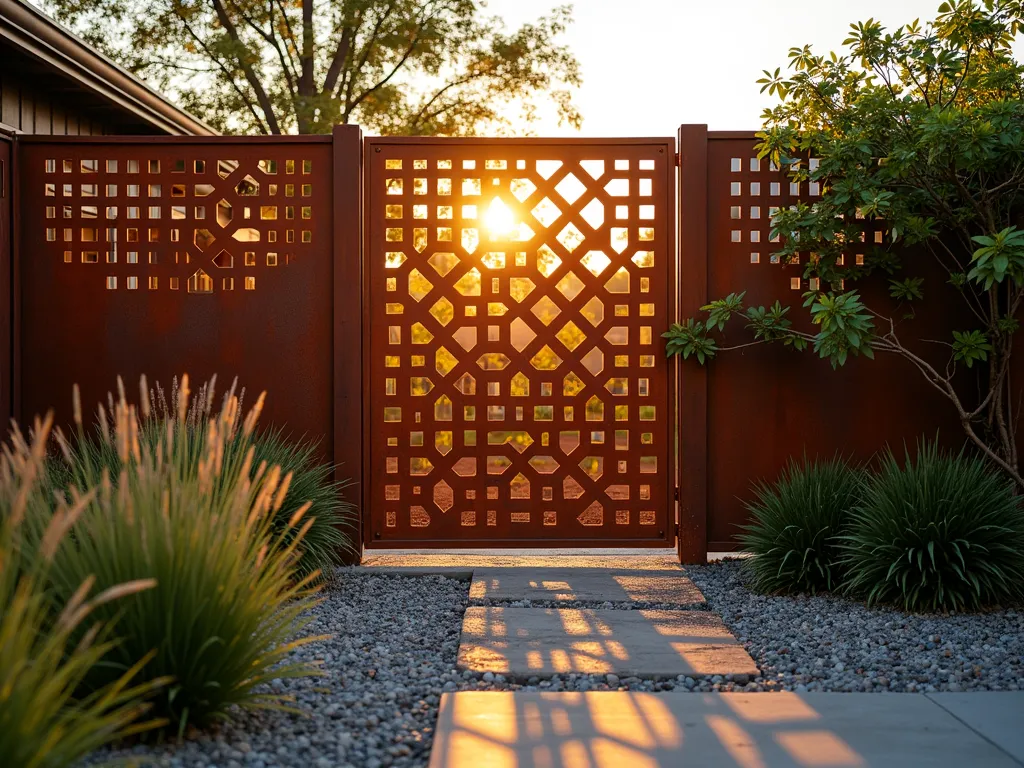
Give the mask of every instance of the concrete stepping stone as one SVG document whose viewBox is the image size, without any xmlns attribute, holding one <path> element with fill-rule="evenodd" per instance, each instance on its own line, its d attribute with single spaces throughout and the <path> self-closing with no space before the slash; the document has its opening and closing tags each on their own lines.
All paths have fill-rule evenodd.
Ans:
<svg viewBox="0 0 1024 768">
<path fill-rule="evenodd" d="M 604 568 L 486 568 L 475 570 L 470 590 L 470 601 L 482 600 L 499 601 L 609 602 L 615 604 L 629 604 L 639 602 L 661 603 L 675 606 L 696 607 L 704 605 L 705 599 L 699 590 L 682 571 L 651 571 Z"/>
<path fill-rule="evenodd" d="M 488 671 L 521 678 L 567 673 L 605 674 L 614 673 L 620 676 L 658 677 L 732 675 L 756 676 L 759 671 L 753 660 L 729 632 L 717 615 L 701 611 L 527 608 L 472 606 L 465 613 L 458 657 L 458 667 L 482 673 Z"/>
<path fill-rule="evenodd" d="M 442 697 L 429 768 L 525 768 L 529 767 L 646 768 L 796 768 L 820 767 L 841 768 L 960 768 L 968 765 L 989 768 L 1020 768 L 1016 761 L 924 695 L 860 693 L 729 693 L 715 694 L 618 692 L 556 693 L 491 691 L 447 693 Z M 992 694 L 977 691 L 964 696 L 981 697 Z"/>
<path fill-rule="evenodd" d="M 1024 691 L 992 691 L 986 692 L 947 692 L 927 694 L 930 699 L 971 728 L 1015 758 L 1024 767 Z"/>
</svg>

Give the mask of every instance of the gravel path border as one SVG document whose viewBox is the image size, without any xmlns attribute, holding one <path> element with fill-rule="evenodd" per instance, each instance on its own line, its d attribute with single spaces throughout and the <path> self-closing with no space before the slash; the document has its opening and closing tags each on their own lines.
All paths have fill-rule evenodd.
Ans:
<svg viewBox="0 0 1024 768">
<path fill-rule="evenodd" d="M 987 690 L 1024 690 L 1024 606 L 981 614 L 917 615 L 886 608 L 868 608 L 859 602 L 830 596 L 761 596 L 749 590 L 744 583 L 741 561 L 730 560 L 698 567 L 685 568 L 710 605 L 760 666 L 763 675 L 755 687 L 760 690 L 921 692 Z"/>
</svg>

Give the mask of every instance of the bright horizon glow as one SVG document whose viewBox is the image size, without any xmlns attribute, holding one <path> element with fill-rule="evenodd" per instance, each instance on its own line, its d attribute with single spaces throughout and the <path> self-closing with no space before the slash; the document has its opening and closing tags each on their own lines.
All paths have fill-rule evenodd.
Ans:
<svg viewBox="0 0 1024 768">
<path fill-rule="evenodd" d="M 763 69 L 787 68 L 789 48 L 810 44 L 818 54 L 841 50 L 851 23 L 876 18 L 889 30 L 921 18 L 922 23 L 936 17 L 940 0 L 712 0 L 575 0 L 574 23 L 563 37 L 582 64 L 584 83 L 574 96 L 585 120 L 579 133 L 566 126 L 559 127 L 552 110 L 541 111 L 541 120 L 527 129 L 539 136 L 673 136 L 682 123 L 706 123 L 711 130 L 753 130 L 761 127 L 760 112 L 776 100 L 758 92 Z M 486 11 L 502 17 L 510 29 L 534 20 L 564 0 L 488 0 Z M 1019 59 L 1024 53 L 1024 44 L 1015 47 Z"/>
</svg>

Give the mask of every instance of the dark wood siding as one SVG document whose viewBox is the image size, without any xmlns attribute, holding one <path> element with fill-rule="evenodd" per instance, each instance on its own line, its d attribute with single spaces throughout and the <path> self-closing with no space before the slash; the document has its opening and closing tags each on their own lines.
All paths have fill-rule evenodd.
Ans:
<svg viewBox="0 0 1024 768">
<path fill-rule="evenodd" d="M 55 82 L 50 78 L 28 77 L 15 70 L 0 66 L 0 121 L 6 125 L 28 134 L 55 135 L 99 135 L 118 132 L 115 127 L 88 110 L 75 105 L 69 98 L 69 90 L 55 88 Z"/>
</svg>

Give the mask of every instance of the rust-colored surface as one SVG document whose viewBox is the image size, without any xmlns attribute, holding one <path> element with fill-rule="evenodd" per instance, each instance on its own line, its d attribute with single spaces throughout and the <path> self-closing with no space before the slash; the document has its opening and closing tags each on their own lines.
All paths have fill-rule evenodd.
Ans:
<svg viewBox="0 0 1024 768">
<path fill-rule="evenodd" d="M 91 406 L 112 389 L 119 373 L 131 387 L 141 373 L 166 384 L 186 370 L 195 383 L 218 373 L 221 392 L 237 375 L 250 405 L 261 390 L 269 392 L 263 423 L 283 425 L 290 433 L 320 438 L 325 456 L 332 453 L 332 156 L 330 139 L 186 138 L 121 139 L 24 140 L 20 152 L 21 382 L 23 419 L 55 406 L 60 420 L 69 419 L 72 383 L 80 383 L 84 403 Z"/>
<path fill-rule="evenodd" d="M 13 243 L 13 234 L 12 230 L 14 195 L 12 180 L 12 145 L 9 138 L 0 133 L 0 434 L 6 437 L 12 412 L 13 402 L 12 359 L 12 328 L 11 324 L 12 310 L 12 265 L 11 258 Z"/>
<path fill-rule="evenodd" d="M 923 435 L 934 437 L 937 429 L 949 444 L 960 445 L 962 433 L 949 404 L 930 388 L 916 370 L 900 359 L 880 357 L 873 361 L 854 358 L 837 373 L 811 353 L 800 354 L 777 346 L 758 346 L 719 355 L 707 368 L 707 540 L 711 552 L 735 547 L 734 537 L 748 516 L 743 504 L 752 498 L 751 487 L 758 479 L 773 480 L 790 457 L 845 455 L 867 460 L 888 443 L 898 450 Z M 805 184 L 791 191 L 788 177 L 769 168 L 767 159 L 756 164 L 753 137 L 734 134 L 724 137 L 711 133 L 707 146 L 707 263 L 708 299 L 746 290 L 746 304 L 767 306 L 777 299 L 792 306 L 793 319 L 803 323 L 802 294 L 810 288 L 802 276 L 803 265 L 773 264 L 771 253 L 777 246 L 769 241 L 771 207 L 791 205 L 799 196 L 813 201 L 817 193 Z M 929 298 L 904 336 L 943 339 L 959 324 L 954 312 L 961 302 L 951 295 L 948 302 L 941 298 L 949 288 L 926 268 L 924 289 Z M 865 300 L 873 306 L 888 306 L 885 279 L 859 285 Z M 751 340 L 748 332 L 738 324 L 728 332 L 727 344 Z M 691 459 L 699 465 L 699 444 L 691 442 Z M 686 280 L 688 260 L 684 250 L 681 279 Z M 922 353 L 934 356 L 934 350 L 923 344 Z M 683 472 L 688 465 L 684 440 Z M 689 426 L 684 420 L 679 427 L 684 434 Z"/>
<path fill-rule="evenodd" d="M 673 140 L 570 141 L 369 139 L 366 144 L 366 242 L 369 343 L 366 428 L 369 457 L 365 541 L 369 546 L 662 545 L 671 539 L 670 378 L 659 335 L 673 317 Z"/>
</svg>

